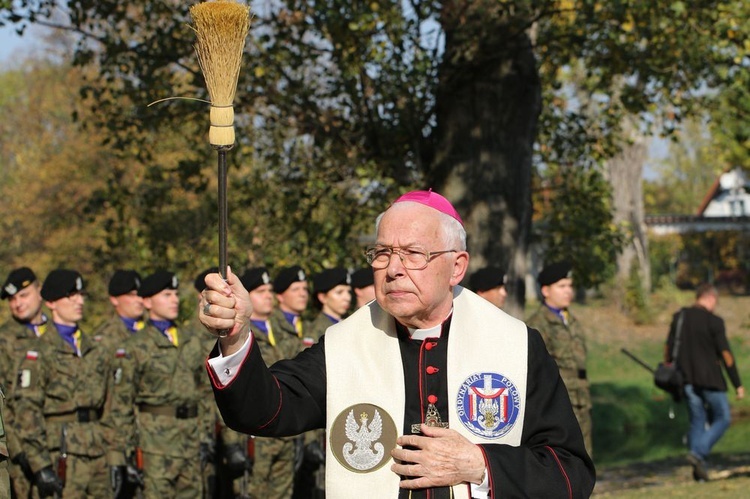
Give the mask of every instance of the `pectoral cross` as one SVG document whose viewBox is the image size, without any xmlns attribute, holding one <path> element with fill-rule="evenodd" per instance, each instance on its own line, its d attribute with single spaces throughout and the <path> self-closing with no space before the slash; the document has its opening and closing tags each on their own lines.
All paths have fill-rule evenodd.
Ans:
<svg viewBox="0 0 750 499">
<path fill-rule="evenodd" d="M 425 417 L 424 423 L 416 423 L 411 425 L 411 433 L 417 434 L 421 432 L 421 424 L 424 424 L 431 427 L 437 427 L 448 428 L 449 424 L 446 422 L 442 422 L 440 415 L 436 407 L 433 403 L 429 403 Z"/>
</svg>

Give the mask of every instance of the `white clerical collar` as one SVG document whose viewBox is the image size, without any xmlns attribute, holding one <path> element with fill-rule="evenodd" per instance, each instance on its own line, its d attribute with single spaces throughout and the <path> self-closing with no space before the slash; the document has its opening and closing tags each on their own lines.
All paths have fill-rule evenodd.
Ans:
<svg viewBox="0 0 750 499">
<path fill-rule="evenodd" d="M 440 338 L 444 321 L 442 323 L 430 328 L 420 329 L 412 328 L 408 328 L 409 333 L 411 340 L 418 340 L 422 341 L 428 338 Z M 453 307 L 450 311 L 446 318 L 447 319 L 453 313 Z"/>
</svg>

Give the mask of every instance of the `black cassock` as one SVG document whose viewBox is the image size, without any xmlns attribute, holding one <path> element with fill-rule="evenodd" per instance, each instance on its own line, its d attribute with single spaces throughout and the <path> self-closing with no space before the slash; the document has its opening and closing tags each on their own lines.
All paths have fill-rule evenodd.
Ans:
<svg viewBox="0 0 750 499">
<path fill-rule="evenodd" d="M 594 465 L 585 450 L 582 436 L 556 365 L 546 350 L 542 338 L 536 330 L 529 329 L 528 374 L 525 413 L 521 443 L 518 448 L 503 444 L 480 444 L 488 465 L 490 489 L 494 498 L 519 497 L 590 497 L 595 481 Z M 300 353 L 295 359 L 279 361 L 268 369 L 261 359 L 259 350 L 253 346 L 236 376 L 227 386 L 220 388 L 209 366 L 216 401 L 226 424 L 232 429 L 254 435 L 271 437 L 294 435 L 313 429 L 326 427 L 326 377 L 324 335 L 318 343 Z M 422 340 L 412 340 L 403 326 L 397 325 L 404 375 L 406 403 L 403 434 L 412 434 L 412 425 L 423 422 L 432 402 L 444 423 L 452 424 L 448 419 L 447 354 L 449 320 L 443 324 L 441 337 Z M 451 497 L 449 487 L 425 490 L 401 490 L 398 498 L 439 499 Z M 219 351 L 215 348 L 210 357 L 216 357 Z"/>
</svg>

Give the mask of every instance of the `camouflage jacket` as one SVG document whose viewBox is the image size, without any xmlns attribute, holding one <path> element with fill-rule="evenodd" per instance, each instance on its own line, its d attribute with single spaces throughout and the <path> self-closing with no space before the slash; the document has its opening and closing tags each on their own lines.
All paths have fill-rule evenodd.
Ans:
<svg viewBox="0 0 750 499">
<path fill-rule="evenodd" d="M 587 353 L 585 335 L 579 321 L 569 312 L 567 325 L 552 311 L 543 304 L 526 320 L 527 325 L 539 331 L 549 352 L 556 362 L 560 371 L 561 376 L 568 390 L 573 405 L 584 406 L 590 405 L 588 398 L 588 388 L 589 384 L 586 378 L 586 357 Z"/>
<path fill-rule="evenodd" d="M 26 354 L 19 367 L 18 380 L 14 388 L 12 397 L 14 414 L 24 416 L 15 418 L 13 428 L 17 432 L 33 473 L 52 464 L 50 452 L 60 450 L 64 430 L 68 454 L 93 457 L 103 456 L 111 441 L 111 428 L 108 424 L 108 385 L 112 370 L 111 355 L 88 335 L 81 334 L 80 357 L 59 334 L 54 324 L 50 323 L 47 332 L 41 336 Z M 80 412 L 85 412 L 88 422 L 81 420 Z"/>
<path fill-rule="evenodd" d="M 0 370 L 0 382 L 6 388 L 6 393 L 10 393 L 14 384 L 17 372 L 17 367 L 30 346 L 36 342 L 37 336 L 25 325 L 12 319 L 0 326 Z"/>
<path fill-rule="evenodd" d="M 123 321 L 118 315 L 114 314 L 111 318 L 99 325 L 94 331 L 92 336 L 95 340 L 100 342 L 104 347 L 112 351 L 117 347 L 123 344 L 128 338 L 134 334 L 126 326 Z"/>
<path fill-rule="evenodd" d="M 13 428 L 13 407 L 11 397 L 14 385 L 18 375 L 18 367 L 27 352 L 37 342 L 37 336 L 25 325 L 11 319 L 0 327 L 0 383 L 7 397 L 4 412 L 4 421 L 7 428 Z M 22 452 L 21 444 L 15 431 L 9 431 L 7 435 L 7 444 L 10 451 L 10 456 L 14 457 Z"/>
<path fill-rule="evenodd" d="M 285 358 L 291 358 L 301 351 L 305 348 L 303 341 L 299 336 L 293 325 L 289 323 L 283 313 L 278 309 L 274 309 L 269 319 L 278 348 L 284 353 Z M 267 360 L 269 366 L 270 364 Z"/>
<path fill-rule="evenodd" d="M 134 334 L 114 351 L 115 365 L 112 394 L 112 419 L 117 429 L 115 436 L 116 441 L 109 459 L 119 464 L 138 447 L 149 453 L 198 459 L 199 445 L 213 429 L 208 427 L 206 415 L 203 411 L 198 412 L 206 393 L 204 386 L 209 382 L 204 366 L 205 355 L 201 344 L 195 336 L 182 330 L 178 331 L 178 347 L 150 323 L 142 330 Z M 149 411 L 165 411 L 161 415 Z"/>
<path fill-rule="evenodd" d="M 315 317 L 315 319 L 307 324 L 306 332 L 305 336 L 309 336 L 313 338 L 316 343 L 327 329 L 335 323 L 327 316 L 321 312 Z"/>
</svg>

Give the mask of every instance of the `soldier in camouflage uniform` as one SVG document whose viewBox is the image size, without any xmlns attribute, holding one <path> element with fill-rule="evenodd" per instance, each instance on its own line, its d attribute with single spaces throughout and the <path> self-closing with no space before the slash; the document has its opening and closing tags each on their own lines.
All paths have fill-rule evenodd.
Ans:
<svg viewBox="0 0 750 499">
<path fill-rule="evenodd" d="M 505 303 L 507 296 L 506 283 L 507 277 L 504 271 L 498 267 L 484 267 L 474 272 L 469 279 L 469 288 L 479 296 L 485 299 L 497 307 L 502 309 Z"/>
<path fill-rule="evenodd" d="M 115 349 L 136 332 L 145 328 L 143 298 L 137 294 L 141 283 L 141 277 L 137 271 L 120 269 L 115 271 L 108 285 L 108 293 L 110 302 L 114 310 L 113 316 L 97 327 L 93 335 L 94 339 L 110 352 L 111 359 Z M 136 467 L 136 463 L 131 461 L 125 467 L 125 473 L 114 474 L 110 477 L 121 481 L 112 484 L 117 499 L 122 499 L 134 497 L 142 497 L 142 476 Z"/>
<path fill-rule="evenodd" d="M 21 363 L 13 395 L 14 410 L 17 417 L 14 425 L 27 458 L 29 468 L 33 474 L 34 492 L 43 497 L 60 493 L 64 498 L 97 497 L 111 497 L 106 451 L 111 441 L 105 404 L 108 396 L 108 385 L 111 375 L 111 357 L 106 350 L 79 330 L 78 323 L 82 318 L 85 298 L 83 279 L 77 271 L 57 268 L 48 275 L 42 287 L 41 294 L 51 312 L 51 322 L 46 333 L 38 339 Z M 59 457 L 67 453 L 66 465 L 61 467 Z"/>
<path fill-rule="evenodd" d="M 133 334 L 142 329 L 145 325 L 143 318 L 144 311 L 143 298 L 138 293 L 141 281 L 140 275 L 134 270 L 116 270 L 109 282 L 108 289 L 109 299 L 114 311 L 113 316 L 95 329 L 93 337 L 111 350 L 120 345 Z"/>
<path fill-rule="evenodd" d="M 292 497 L 294 480 L 295 448 L 296 437 L 274 438 L 260 438 L 253 438 L 254 448 L 254 464 L 249 488 L 250 496 L 255 499 L 288 499 Z M 261 267 L 248 270 L 239 278 L 248 291 L 253 308 L 250 327 L 265 362 L 269 365 L 282 359 L 292 357 L 298 353 L 299 341 L 297 337 L 275 330 L 269 318 L 274 308 L 271 280 L 266 268 Z"/>
<path fill-rule="evenodd" d="M 375 299 L 374 280 L 373 270 L 371 266 L 367 266 L 354 271 L 351 275 L 351 286 L 355 301 L 355 311 Z"/>
<path fill-rule="evenodd" d="M 299 346 L 298 351 L 311 346 L 315 341 L 305 333 L 302 315 L 307 307 L 309 296 L 308 286 L 305 273 L 300 266 L 293 266 L 282 269 L 273 281 L 273 288 L 278 305 L 272 314 L 271 320 L 275 331 L 283 332 L 298 338 L 297 342 Z"/>
<path fill-rule="evenodd" d="M 314 305 L 321 311 L 311 323 L 307 333 L 317 341 L 325 332 L 327 328 L 341 321 L 347 313 L 351 303 L 351 277 L 347 270 L 340 267 L 325 270 L 313 276 Z"/>
<path fill-rule="evenodd" d="M 574 297 L 573 283 L 570 264 L 564 262 L 557 262 L 544 267 L 537 278 L 544 301 L 537 311 L 526 320 L 528 326 L 538 330 L 541 334 L 548 350 L 557 363 L 561 376 L 565 384 L 576 416 L 583 433 L 586 449 L 591 457 L 593 455 L 592 436 L 591 402 L 589 384 L 586 373 L 586 352 L 585 335 L 580 324 L 570 312 L 568 308 Z"/>
<path fill-rule="evenodd" d="M 0 298 L 8 300 L 12 319 L 0 326 L 0 381 L 8 397 L 5 415 L 6 428 L 12 428 L 13 424 L 12 400 L 10 398 L 16 379 L 19 364 L 36 339 L 46 331 L 48 320 L 42 309 L 41 284 L 32 270 L 27 267 L 21 267 L 10 272 L 0 290 Z M 11 480 L 15 496 L 21 498 L 29 497 L 31 487 L 31 475 L 25 455 L 14 431 L 8 431 L 8 448 L 11 459 L 10 472 Z M 22 468 L 21 463 L 27 468 Z"/>
<path fill-rule="evenodd" d="M 112 419 L 117 430 L 111 457 L 113 477 L 124 472 L 128 458 L 141 449 L 143 458 L 144 494 L 146 498 L 202 498 L 201 460 L 205 458 L 204 448 L 209 428 L 199 416 L 199 404 L 204 392 L 202 386 L 205 382 L 204 353 L 199 340 L 193 335 L 185 334 L 175 326 L 179 311 L 178 280 L 172 272 L 159 270 L 142 281 L 139 291 L 149 315 L 147 326 L 127 339 L 115 352 L 115 369 L 112 396 Z"/>
</svg>

